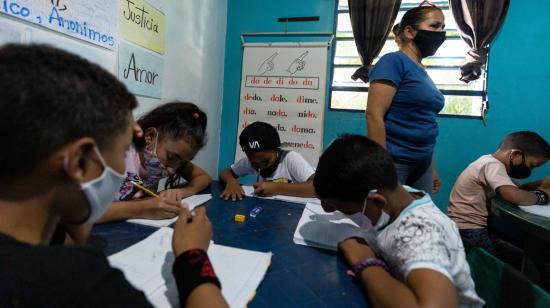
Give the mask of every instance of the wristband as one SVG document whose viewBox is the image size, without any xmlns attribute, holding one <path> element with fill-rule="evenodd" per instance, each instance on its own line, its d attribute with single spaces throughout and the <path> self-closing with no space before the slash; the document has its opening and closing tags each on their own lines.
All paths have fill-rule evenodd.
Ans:
<svg viewBox="0 0 550 308">
<path fill-rule="evenodd" d="M 175 277 L 179 292 L 180 304 L 184 307 L 188 297 L 196 287 L 204 283 L 212 283 L 221 289 L 221 286 L 206 252 L 201 249 L 193 249 L 184 252 L 177 257 L 174 263 L 173 269 L 173 273 Z"/>
<path fill-rule="evenodd" d="M 549 197 L 547 193 L 541 190 L 538 190 L 538 189 L 531 192 L 535 193 L 538 199 L 537 204 L 540 205 L 547 205 L 549 200 Z"/>
<path fill-rule="evenodd" d="M 361 273 L 367 268 L 373 266 L 378 266 L 383 267 L 386 271 L 390 272 L 388 267 L 384 261 L 373 257 L 364 260 L 356 264 L 353 270 L 355 277 L 360 277 Z"/>
</svg>

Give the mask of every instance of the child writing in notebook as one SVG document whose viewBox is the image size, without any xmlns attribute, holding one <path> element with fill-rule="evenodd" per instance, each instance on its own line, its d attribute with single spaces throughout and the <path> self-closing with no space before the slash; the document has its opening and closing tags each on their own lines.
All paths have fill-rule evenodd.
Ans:
<svg viewBox="0 0 550 308">
<path fill-rule="evenodd" d="M 495 153 L 482 156 L 468 166 L 459 176 L 451 192 L 448 209 L 448 215 L 458 226 L 463 242 L 467 248 L 479 246 L 493 253 L 493 243 L 495 238 L 488 233 L 487 222 L 490 215 L 490 198 L 497 195 L 503 200 L 515 205 L 547 205 L 550 192 L 550 179 L 519 185 L 512 179 L 523 179 L 530 176 L 531 170 L 542 165 L 550 159 L 550 145 L 538 134 L 528 131 L 520 131 L 509 134 L 504 139 Z"/>
<path fill-rule="evenodd" d="M 368 242 L 355 238 L 343 240 L 339 245 L 339 249 L 350 266 L 350 273 L 360 280 L 374 307 L 456 307 L 460 306 L 481 307 L 483 302 L 476 293 L 459 234 L 455 224 L 433 204 L 429 194 L 401 185 L 398 181 L 396 170 L 390 154 L 376 142 L 363 136 L 355 135 L 347 135 L 337 138 L 320 157 L 314 180 L 315 190 L 325 211 L 330 212 L 337 210 L 349 215 L 360 213 L 364 215 L 371 221 L 371 225 L 381 226 L 376 230 L 364 230 L 373 235 Z"/>
<path fill-rule="evenodd" d="M 211 177 L 202 169 L 191 162 L 199 150 L 205 145 L 207 118 L 205 113 L 192 103 L 172 102 L 157 107 L 143 116 L 137 121 L 143 130 L 143 138 L 135 138 L 126 153 L 126 178 L 119 190 L 115 201 L 100 220 L 100 222 L 134 218 L 163 219 L 175 217 L 178 213 L 179 208 L 168 205 L 165 200 L 179 201 L 184 198 L 195 194 L 207 188 L 211 182 Z M 168 177 L 164 186 L 159 188 L 159 182 L 163 177 Z M 150 192 L 155 193 L 160 190 L 160 198 L 153 197 Z M 178 185 L 181 178 L 186 182 L 182 187 Z M 147 190 L 141 189 L 133 183 L 147 188 Z"/>
<path fill-rule="evenodd" d="M 254 122 L 246 127 L 239 136 L 239 143 L 246 156 L 230 167 L 222 171 L 219 176 L 221 181 L 226 185 L 220 197 L 226 200 L 241 200 L 246 195 L 236 178 L 243 176 L 253 174 L 257 175 L 258 180 L 254 185 L 254 193 L 263 196 L 283 195 L 301 197 L 315 197 L 312 182 L 314 171 L 307 161 L 299 154 L 293 151 L 282 150 L 279 134 L 273 126 L 264 122 Z"/>
<path fill-rule="evenodd" d="M 58 223 L 74 224 L 92 223 L 100 217 L 109 205 L 123 180 L 125 167 L 124 153 L 131 144 L 133 123 L 132 110 L 137 104 L 135 98 L 120 81 L 100 67 L 72 54 L 43 45 L 8 45 L 0 48 L 0 134 L 4 147 L 0 162 L 4 166 L 0 175 L 0 301 L 0 307 L 106 307 L 151 307 L 144 294 L 131 285 L 120 271 L 111 267 L 103 253 L 88 247 L 47 246 Z M 174 229 L 172 244 L 174 255 L 173 271 L 181 305 L 188 307 L 227 307 L 219 289 L 220 285 L 206 253 L 213 231 L 203 209 L 198 209 L 193 219 L 183 207 Z M 177 207 L 179 203 L 166 200 L 171 205 Z"/>
</svg>

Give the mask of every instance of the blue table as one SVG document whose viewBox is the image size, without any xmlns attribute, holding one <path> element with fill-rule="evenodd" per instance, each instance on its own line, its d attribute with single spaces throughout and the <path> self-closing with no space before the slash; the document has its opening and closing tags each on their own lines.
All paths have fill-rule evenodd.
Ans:
<svg viewBox="0 0 550 308">
<path fill-rule="evenodd" d="M 228 246 L 265 252 L 273 251 L 272 263 L 254 298 L 248 307 L 364 307 L 368 305 L 359 285 L 353 283 L 346 273 L 346 264 L 332 252 L 293 244 L 293 234 L 303 211 L 304 205 L 254 198 L 246 198 L 240 202 L 224 201 L 218 197 L 222 190 L 220 183 L 214 182 L 206 193 L 212 193 L 213 197 L 206 205 L 207 212 L 213 226 L 213 239 L 215 243 Z M 138 242 L 154 232 L 155 228 L 122 222 L 94 226 L 90 240 L 92 244 L 100 247 L 108 256 Z M 254 219 L 247 215 L 254 206 L 263 206 L 263 212 Z M 233 220 L 235 214 L 245 214 L 247 220 L 243 223 L 238 223 Z"/>
</svg>

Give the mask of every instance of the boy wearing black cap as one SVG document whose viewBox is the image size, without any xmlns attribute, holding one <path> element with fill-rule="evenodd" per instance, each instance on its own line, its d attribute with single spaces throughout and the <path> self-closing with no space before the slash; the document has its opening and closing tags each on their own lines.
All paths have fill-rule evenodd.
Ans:
<svg viewBox="0 0 550 308">
<path fill-rule="evenodd" d="M 315 197 L 312 181 L 313 181 L 314 171 L 307 161 L 297 152 L 282 150 L 280 138 L 275 128 L 266 122 L 254 122 L 245 128 L 239 136 L 239 143 L 246 156 L 220 173 L 220 179 L 226 186 L 220 197 L 226 200 L 242 200 L 245 194 L 237 179 L 238 177 L 253 174 L 258 174 L 258 182 L 254 184 L 255 193 L 262 196 L 284 195 L 302 197 Z"/>
</svg>

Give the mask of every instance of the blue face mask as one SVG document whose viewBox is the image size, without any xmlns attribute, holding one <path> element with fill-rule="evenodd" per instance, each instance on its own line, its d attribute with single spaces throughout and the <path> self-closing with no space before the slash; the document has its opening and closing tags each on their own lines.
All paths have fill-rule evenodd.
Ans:
<svg viewBox="0 0 550 308">
<path fill-rule="evenodd" d="M 125 175 L 119 173 L 110 168 L 106 163 L 97 147 L 94 145 L 94 150 L 98 157 L 104 169 L 101 175 L 97 178 L 84 183 L 80 183 L 80 187 L 88 202 L 90 207 L 90 214 L 84 223 L 88 223 L 88 224 L 96 222 L 105 212 L 107 208 L 113 200 L 119 188 L 125 179 Z"/>
</svg>

